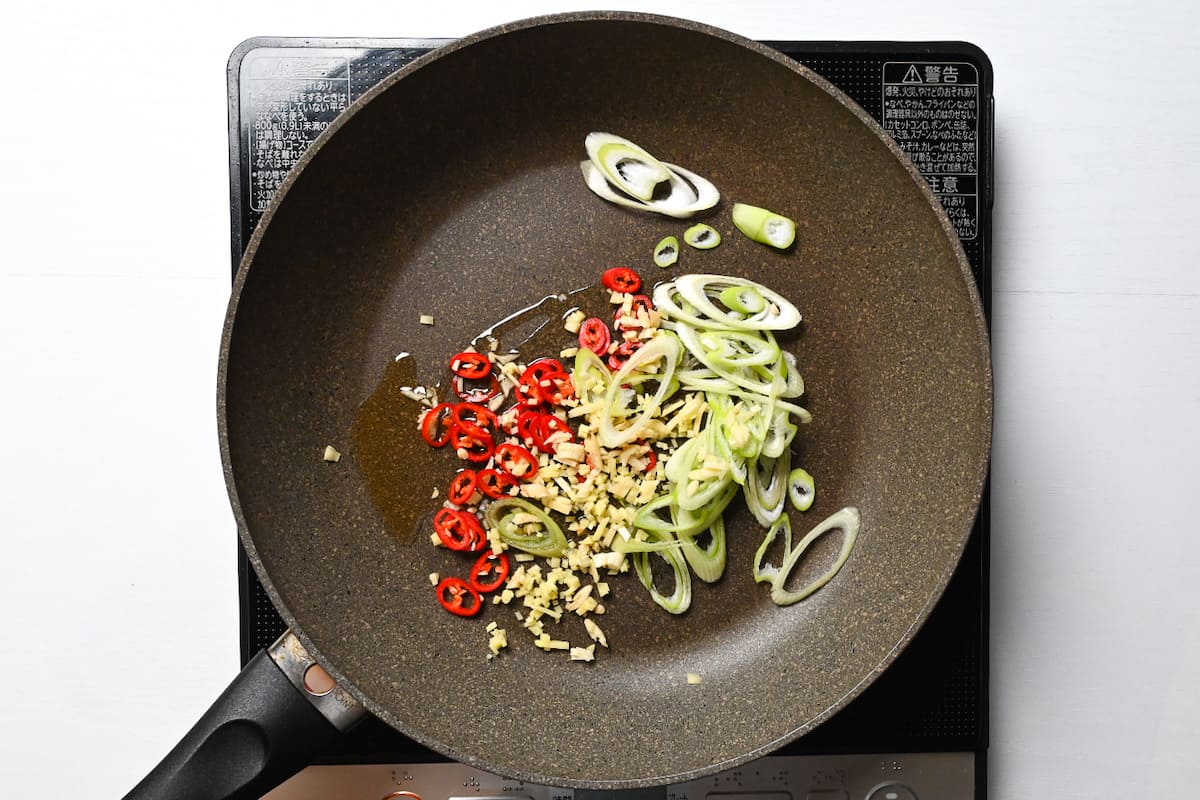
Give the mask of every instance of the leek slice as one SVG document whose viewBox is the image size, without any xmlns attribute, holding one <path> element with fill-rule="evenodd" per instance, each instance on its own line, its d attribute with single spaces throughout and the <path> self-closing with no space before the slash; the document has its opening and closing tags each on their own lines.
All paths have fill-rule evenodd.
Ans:
<svg viewBox="0 0 1200 800">
<path fill-rule="evenodd" d="M 536 556 L 545 557 L 561 556 L 565 553 L 568 545 L 567 540 L 561 528 L 544 510 L 521 498 L 505 496 L 490 503 L 484 513 L 490 528 L 497 529 L 500 538 L 505 544 Z M 532 531 L 525 529 L 535 523 L 517 524 L 514 519 L 521 514 L 530 515 L 536 519 L 536 528 Z"/>
<path fill-rule="evenodd" d="M 726 538 L 723 517 L 718 516 L 712 526 L 708 529 L 711 537 L 709 543 L 702 548 L 694 537 L 664 538 L 650 540 L 634 539 L 616 539 L 613 544 L 613 551 L 629 555 L 670 551 L 675 551 L 683 555 L 687 563 L 700 579 L 709 583 L 715 582 L 724 574 L 727 558 Z"/>
<path fill-rule="evenodd" d="M 770 424 L 767 428 L 760 450 L 761 455 L 771 458 L 779 458 L 791 442 L 798 430 L 796 425 L 790 422 L 790 418 L 787 410 L 776 405 L 775 410 L 770 416 Z"/>
<path fill-rule="evenodd" d="M 717 247 L 722 241 L 719 231 L 707 224 L 699 223 L 688 228 L 684 233 L 684 242 L 693 248 L 705 250 Z"/>
<path fill-rule="evenodd" d="M 677 506 L 684 511 L 695 511 L 708 504 L 722 492 L 732 478 L 729 460 L 720 453 L 715 438 L 717 426 L 709 424 L 702 435 L 691 439 L 672 455 L 664 469 L 664 474 L 672 485 L 671 493 Z"/>
<path fill-rule="evenodd" d="M 788 475 L 790 471 L 790 450 L 785 449 L 778 458 L 771 458 L 761 454 L 753 464 L 749 465 L 744 493 L 747 507 L 763 527 L 771 526 L 783 513 L 787 495 Z"/>
<path fill-rule="evenodd" d="M 757 314 L 765 310 L 767 301 L 757 289 L 752 286 L 730 286 L 720 292 L 719 297 L 722 303 L 736 312 L 749 315 Z"/>
<path fill-rule="evenodd" d="M 680 295 L 700 314 L 707 316 L 715 322 L 734 329 L 747 330 L 786 330 L 794 327 L 801 322 L 801 316 L 795 305 L 778 293 L 758 283 L 742 278 L 710 274 L 689 274 L 681 276 L 673 283 Z M 718 298 L 723 290 L 735 287 L 752 287 L 763 296 L 767 303 L 763 311 L 743 319 L 734 318 L 728 310 L 722 310 L 712 302 L 709 292 Z M 661 285 L 654 290 L 656 306 Z"/>
<path fill-rule="evenodd" d="M 639 438 L 652 423 L 663 401 L 678 384 L 673 378 L 682 350 L 678 337 L 670 333 L 660 331 L 630 357 L 617 373 L 612 376 L 604 400 L 605 407 L 600 420 L 599 431 L 600 442 L 605 448 L 615 449 Z M 662 370 L 652 377 L 658 380 L 658 388 L 650 399 L 642 402 L 640 410 L 618 428 L 614 424 L 614 418 L 625 416 L 629 408 L 617 402 L 623 386 L 631 382 L 633 373 L 661 359 L 665 362 Z"/>
<path fill-rule="evenodd" d="M 666 268 L 671 266 L 678 262 L 680 251 L 679 241 L 677 237 L 673 236 L 667 236 L 660 241 L 655 247 L 653 257 L 654 263 L 661 268 Z"/>
<path fill-rule="evenodd" d="M 835 513 L 816 526 L 791 549 L 772 580 L 771 597 L 778 606 L 790 605 L 802 600 L 826 585 L 840 570 L 847 560 L 856 540 L 861 521 L 859 510 L 853 507 L 846 507 Z M 805 551 L 817 538 L 839 529 L 843 532 L 841 549 L 833 565 L 826 572 L 798 591 L 787 590 L 785 585 Z"/>
<path fill-rule="evenodd" d="M 611 372 L 595 352 L 585 347 L 579 347 L 575 357 L 572 375 L 572 382 L 580 404 L 585 404 L 605 396 L 608 389 Z"/>
<path fill-rule="evenodd" d="M 780 567 L 776 565 L 763 563 L 769 550 L 781 531 L 785 536 L 782 548 L 783 554 L 780 561 L 784 562 L 791 551 L 791 529 L 790 520 L 787 515 L 781 515 L 768 529 L 766 534 L 755 555 L 752 567 L 752 575 L 757 583 L 772 583 L 779 571 Z"/>
<path fill-rule="evenodd" d="M 732 218 L 735 225 L 741 232 L 754 241 L 780 249 L 787 249 L 795 242 L 796 226 L 793 220 L 766 209 L 741 203 L 734 203 L 732 210 Z"/>
<path fill-rule="evenodd" d="M 700 580 L 709 583 L 715 582 L 723 575 L 727 559 L 726 536 L 723 516 L 719 515 L 708 529 L 710 540 L 707 546 L 701 547 L 693 536 L 680 535 L 678 540 L 682 545 L 681 551 L 687 562 Z"/>
<path fill-rule="evenodd" d="M 798 397 L 804 394 L 804 383 L 797 366 L 795 355 L 789 351 L 783 351 L 782 373 L 785 379 L 785 388 L 781 394 L 785 397 Z"/>
<path fill-rule="evenodd" d="M 796 468 L 790 473 L 788 483 L 788 495 L 794 507 L 800 511 L 807 511 L 812 505 L 815 498 L 815 483 L 812 475 L 802 468 Z"/>
<path fill-rule="evenodd" d="M 643 201 L 651 201 L 657 185 L 670 179 L 670 171 L 660 161 L 638 145 L 626 139 L 609 133 L 589 132 L 585 138 L 585 146 L 589 159 L 602 172 L 606 179 L 622 191 Z"/>
<path fill-rule="evenodd" d="M 634 552 L 632 558 L 635 570 L 639 578 L 657 604 L 672 614 L 681 614 L 690 607 L 691 597 L 691 584 L 690 573 L 684 559 L 677 550 L 669 549 L 655 552 Z M 655 556 L 662 558 L 672 569 L 674 576 L 674 590 L 670 596 L 663 595 L 655 584 L 650 558 Z"/>
<path fill-rule="evenodd" d="M 731 480 L 726 482 L 721 493 L 709 504 L 696 511 L 691 511 L 679 507 L 672 493 L 660 495 L 637 511 L 633 521 L 633 526 L 654 536 L 663 537 L 671 535 L 694 537 L 713 525 L 722 514 L 735 495 L 739 487 Z"/>
<path fill-rule="evenodd" d="M 784 387 L 784 378 L 774 371 L 765 368 L 759 364 L 753 364 L 743 369 L 727 367 L 728 359 L 714 357 L 702 343 L 700 333 L 690 325 L 678 325 L 674 329 L 682 345 L 698 360 L 718 376 L 743 389 L 756 394 L 770 396 L 778 395 Z"/>
<path fill-rule="evenodd" d="M 719 201 L 720 194 L 712 184 L 700 176 L 673 164 L 666 164 L 672 171 L 668 180 L 669 188 L 666 196 L 646 202 L 616 191 L 596 165 L 588 159 L 579 163 L 588 188 L 602 198 L 618 205 L 639 210 L 656 212 L 674 218 L 689 218 L 699 211 L 709 209 Z"/>
</svg>

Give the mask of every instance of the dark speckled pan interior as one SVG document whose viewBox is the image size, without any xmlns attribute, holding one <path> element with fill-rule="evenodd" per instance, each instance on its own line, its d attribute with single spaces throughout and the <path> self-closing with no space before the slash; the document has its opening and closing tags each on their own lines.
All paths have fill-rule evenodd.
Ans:
<svg viewBox="0 0 1200 800">
<path fill-rule="evenodd" d="M 985 323 L 963 253 L 931 195 L 895 147 L 859 109 L 820 78 L 760 45 L 693 23 L 627 14 L 582 14 L 529 20 L 464 39 L 406 67 L 362 100 L 309 152 L 257 231 L 235 289 L 221 359 L 221 433 L 230 494 L 251 560 L 287 623 L 377 716 L 422 743 L 486 770 L 545 784 L 614 788 L 679 781 L 743 763 L 808 732 L 855 697 L 894 659 L 924 621 L 957 564 L 977 510 L 991 440 L 991 376 Z M 743 509 L 730 517 L 729 569 L 718 585 L 696 585 L 692 610 L 678 619 L 655 608 L 631 576 L 617 579 L 603 624 L 612 646 L 587 666 L 534 649 L 506 608 L 463 622 L 437 607 L 427 578 L 448 554 L 390 536 L 372 503 L 348 437 L 355 415 L 398 351 L 414 353 L 421 379 L 434 382 L 447 358 L 486 326 L 548 294 L 594 284 L 601 270 L 618 263 L 637 267 L 649 278 L 690 271 L 741 274 L 790 296 L 806 317 L 798 334 L 785 340 L 798 356 L 814 421 L 797 437 L 798 458 L 818 480 L 818 504 L 794 523 L 801 533 L 843 505 L 860 507 L 863 523 L 856 549 L 838 577 L 805 603 L 779 609 L 750 577 L 750 560 L 762 536 Z M 609 205 L 586 190 L 579 169 L 585 134 L 593 129 L 616 132 L 711 179 L 723 193 L 721 205 L 699 217 L 721 230 L 726 242 L 710 252 L 687 250 L 669 274 L 651 263 L 653 244 L 687 224 Z M 729 219 L 734 200 L 774 208 L 798 220 L 798 247 L 782 254 L 742 238 Z M 485 661 L 486 620 L 508 627 L 512 646 L 496 661 Z M 336 466 L 320 458 L 327 443 L 347 453 Z"/>
</svg>

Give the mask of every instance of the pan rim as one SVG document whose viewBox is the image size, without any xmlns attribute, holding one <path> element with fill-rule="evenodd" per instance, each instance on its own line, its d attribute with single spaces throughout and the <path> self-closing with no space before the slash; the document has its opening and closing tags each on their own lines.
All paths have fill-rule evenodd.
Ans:
<svg viewBox="0 0 1200 800">
<path fill-rule="evenodd" d="M 383 722 L 415 740 L 468 765 L 534 783 L 584 789 L 630 789 L 690 780 L 742 765 L 808 733 L 846 706 L 880 675 L 910 643 L 941 598 L 960 561 L 973 527 L 970 523 L 956 538 L 954 551 L 932 589 L 931 598 L 899 640 L 855 686 L 827 708 L 784 735 L 736 757 L 687 772 L 630 779 L 573 779 L 526 772 L 457 751 L 452 742 L 432 741 L 416 732 L 358 689 L 305 633 L 282 599 L 260 557 L 242 509 L 230 453 L 226 393 L 231 344 L 239 304 L 254 258 L 274 216 L 305 168 L 319 155 L 328 141 L 362 109 L 401 80 L 427 66 L 481 42 L 524 30 L 572 23 L 627 22 L 660 25 L 715 37 L 766 57 L 810 82 L 851 112 L 898 159 L 937 218 L 965 284 L 976 328 L 975 342 L 980 348 L 983 415 L 987 424 L 981 433 L 981 457 L 969 476 L 973 506 L 977 517 L 988 472 L 994 414 L 993 378 L 988 327 L 980 295 L 958 235 L 937 198 L 906 154 L 876 121 L 838 88 L 805 66 L 765 44 L 707 24 L 671 16 L 623 11 L 582 11 L 535 16 L 492 27 L 445 44 L 397 70 L 356 100 L 308 147 L 275 194 L 247 244 L 232 289 L 221 338 L 217 399 L 219 444 L 227 490 L 241 540 L 250 563 L 280 616 L 315 658 L 355 698 Z"/>
</svg>

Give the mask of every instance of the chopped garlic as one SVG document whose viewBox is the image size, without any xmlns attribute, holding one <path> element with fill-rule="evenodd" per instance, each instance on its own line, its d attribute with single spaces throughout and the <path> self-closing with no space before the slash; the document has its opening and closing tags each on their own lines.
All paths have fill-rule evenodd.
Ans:
<svg viewBox="0 0 1200 800">
<path fill-rule="evenodd" d="M 323 458 L 327 462 L 338 462 L 341 458 L 341 453 L 331 446 L 325 446 Z"/>
<path fill-rule="evenodd" d="M 698 673 L 693 672 L 689 672 L 686 676 L 686 680 L 689 685 L 697 685 L 702 683 L 702 676 Z"/>
<path fill-rule="evenodd" d="M 431 584 L 435 586 L 440 582 L 440 576 L 438 572 L 433 572 L 429 574 L 428 578 Z"/>
<path fill-rule="evenodd" d="M 428 315 L 422 314 L 419 318 L 420 324 L 424 325 L 431 326 L 435 324 L 435 320 L 432 315 Z"/>
</svg>

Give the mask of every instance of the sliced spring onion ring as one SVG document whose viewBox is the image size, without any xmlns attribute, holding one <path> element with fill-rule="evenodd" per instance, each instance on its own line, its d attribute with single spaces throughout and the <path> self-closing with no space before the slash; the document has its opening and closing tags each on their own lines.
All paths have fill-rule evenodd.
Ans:
<svg viewBox="0 0 1200 800">
<path fill-rule="evenodd" d="M 796 226 L 793 220 L 766 209 L 741 203 L 734 203 L 732 210 L 732 218 L 735 225 L 741 232 L 754 241 L 780 249 L 786 249 L 795 242 Z"/>
<path fill-rule="evenodd" d="M 708 529 L 710 540 L 706 547 L 701 547 L 693 536 L 678 536 L 683 546 L 681 551 L 687 562 L 700 580 L 709 583 L 715 582 L 724 574 L 727 558 L 725 528 L 723 515 L 719 515 Z"/>
<path fill-rule="evenodd" d="M 634 527 L 660 538 L 674 534 L 678 536 L 696 536 L 713 525 L 716 519 L 720 516 L 736 494 L 739 485 L 729 481 L 721 494 L 716 497 L 713 502 L 695 512 L 680 508 L 674 501 L 674 497 L 670 494 L 661 495 L 639 509 L 633 520 Z"/>
<path fill-rule="evenodd" d="M 802 468 L 796 468 L 790 473 L 788 481 L 788 494 L 793 506 L 800 511 L 807 511 L 812 505 L 815 498 L 815 483 L 812 475 Z"/>
<path fill-rule="evenodd" d="M 655 247 L 653 257 L 654 263 L 661 268 L 666 268 L 671 266 L 678 262 L 680 251 L 679 239 L 675 236 L 666 236 Z"/>
<path fill-rule="evenodd" d="M 658 185 L 670 179 L 670 171 L 660 161 L 638 145 L 626 139 L 609 133 L 596 131 L 585 136 L 585 147 L 590 161 L 602 172 L 606 179 L 623 192 L 645 202 L 651 200 Z"/>
<path fill-rule="evenodd" d="M 860 525 L 861 519 L 858 508 L 846 507 L 835 513 L 816 526 L 790 550 L 772 580 L 771 598 L 778 606 L 790 605 L 804 599 L 824 586 L 838 573 L 847 560 L 855 542 Z M 829 570 L 800 590 L 794 591 L 786 589 L 786 583 L 805 551 L 817 538 L 839 529 L 843 532 L 842 544 L 838 557 Z"/>
<path fill-rule="evenodd" d="M 592 161 L 584 160 L 580 165 L 588 188 L 602 198 L 621 206 L 641 210 L 656 212 L 670 217 L 683 219 L 714 206 L 719 200 L 720 194 L 712 184 L 700 176 L 673 164 L 666 164 L 672 171 L 668 181 L 668 189 L 665 196 L 645 202 L 616 191 L 598 167 Z"/>
<path fill-rule="evenodd" d="M 719 231 L 707 224 L 699 223 L 688 228 L 684 233 L 684 242 L 695 249 L 711 249 L 717 247 L 722 241 Z"/>
<path fill-rule="evenodd" d="M 749 315 L 757 314 L 766 309 L 767 301 L 759 291 L 753 285 L 744 285 L 740 286 L 731 286 L 719 292 L 719 298 L 724 305 L 736 312 Z"/>
<path fill-rule="evenodd" d="M 633 563 L 639 579 L 648 590 L 653 600 L 660 606 L 672 614 L 681 614 L 691 606 L 691 581 L 687 563 L 681 554 L 676 549 L 666 549 L 654 553 L 646 552 L 637 552 L 632 554 Z M 663 595 L 655 585 L 652 567 L 650 560 L 655 555 L 665 560 L 674 573 L 674 592 L 669 596 Z"/>
<path fill-rule="evenodd" d="M 785 397 L 798 397 L 804 394 L 804 383 L 796 362 L 796 356 L 792 353 L 784 350 L 783 354 L 784 364 L 785 389 L 781 395 Z"/>
<path fill-rule="evenodd" d="M 710 503 L 725 490 L 732 477 L 729 461 L 718 454 L 713 438 L 716 427 L 711 425 L 706 430 L 706 434 L 691 440 L 673 455 L 666 468 L 667 477 L 672 483 L 671 495 L 676 506 L 683 511 L 695 512 Z M 695 446 L 681 459 L 679 453 L 694 442 Z M 673 464 L 674 468 L 676 478 L 671 475 Z"/>
<path fill-rule="evenodd" d="M 783 514 L 785 502 L 787 498 L 787 480 L 790 469 L 790 450 L 785 448 L 779 458 L 771 458 L 761 455 L 749 466 L 744 494 L 748 508 L 761 525 L 767 527 L 773 524 Z"/>
<path fill-rule="evenodd" d="M 594 351 L 581 346 L 576 353 L 572 377 L 572 382 L 578 399 L 581 404 L 585 404 L 594 399 L 602 398 L 606 394 L 609 384 L 610 372 L 598 355 Z"/>
<path fill-rule="evenodd" d="M 492 502 L 485 511 L 485 517 L 489 527 L 497 530 L 500 538 L 505 544 L 536 556 L 551 557 L 563 555 L 567 548 L 567 540 L 561 528 L 545 511 L 526 500 L 514 497 L 505 497 Z M 514 519 L 521 514 L 531 515 L 536 521 L 535 531 L 526 530 L 526 525 L 517 524 Z M 527 525 L 534 526 L 533 521 Z"/>
<path fill-rule="evenodd" d="M 673 379 L 682 350 L 678 338 L 669 332 L 660 331 L 630 357 L 617 373 L 612 377 L 605 395 L 604 409 L 599 426 L 599 439 L 604 447 L 614 449 L 640 438 L 653 421 L 663 400 L 669 395 L 672 387 L 678 385 Z M 627 406 L 617 400 L 623 396 L 622 387 L 631 383 L 631 374 L 661 359 L 664 363 L 663 371 L 651 377 L 658 381 L 657 391 L 649 400 L 644 400 L 638 413 L 625 421 L 619 429 L 613 420 L 624 418 L 628 411 Z"/>
<path fill-rule="evenodd" d="M 729 276 L 706 274 L 690 274 L 681 276 L 672 283 L 679 293 L 695 310 L 697 314 L 705 315 L 715 323 L 732 329 L 749 330 L 788 330 L 800 324 L 801 316 L 795 305 L 778 293 L 760 284 L 746 279 Z M 768 303 L 763 311 L 743 319 L 734 318 L 729 310 L 722 310 L 713 303 L 709 293 L 718 298 L 725 288 L 750 286 L 757 290 Z M 673 285 L 669 283 L 656 287 L 654 294 L 655 304 L 659 306 L 659 296 L 663 287 Z"/>
<path fill-rule="evenodd" d="M 766 534 L 755 555 L 752 567 L 752 575 L 757 583 L 772 583 L 779 571 L 780 567 L 773 564 L 763 564 L 768 552 L 781 530 L 784 534 L 784 541 L 782 547 L 781 564 L 791 551 L 792 538 L 790 520 L 787 515 L 781 515 L 768 529 Z"/>
</svg>

